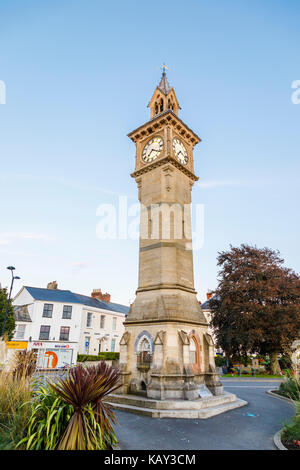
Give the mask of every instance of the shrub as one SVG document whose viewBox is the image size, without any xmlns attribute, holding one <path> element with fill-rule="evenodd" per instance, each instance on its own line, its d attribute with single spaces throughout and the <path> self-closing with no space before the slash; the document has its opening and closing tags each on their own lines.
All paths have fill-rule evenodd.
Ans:
<svg viewBox="0 0 300 470">
<path fill-rule="evenodd" d="M 218 356 L 216 356 L 215 359 L 215 364 L 217 367 L 221 367 L 225 365 L 226 365 L 226 357 Z"/>
<path fill-rule="evenodd" d="M 26 449 L 35 450 L 41 449 L 50 450 L 56 449 L 63 450 L 95 450 L 106 449 L 117 442 L 113 427 L 116 422 L 115 416 L 109 405 L 103 402 L 104 397 L 118 388 L 119 371 L 102 362 L 96 366 L 84 367 L 80 364 L 70 369 L 65 377 L 58 379 L 55 383 L 49 382 L 49 389 L 42 387 L 37 390 L 32 406 L 32 413 L 28 424 L 27 435 L 21 441 L 19 445 L 26 445 Z"/>
<path fill-rule="evenodd" d="M 103 352 L 96 355 L 92 355 L 78 354 L 77 358 L 77 362 L 95 361 L 110 360 L 118 360 L 120 354 L 117 352 Z"/>
<path fill-rule="evenodd" d="M 280 385 L 279 390 L 279 394 L 296 401 L 300 401 L 300 379 L 298 379 L 298 380 L 289 373 L 288 374 L 285 379 Z"/>
<path fill-rule="evenodd" d="M 77 358 L 77 362 L 95 361 L 99 361 L 99 357 L 95 355 L 90 355 L 78 354 Z"/>
<path fill-rule="evenodd" d="M 23 377 L 18 380 L 14 379 L 13 374 L 2 371 L 0 374 L 0 450 L 11 450 L 16 448 L 17 444 L 24 435 L 26 426 L 31 413 L 30 401 L 32 397 L 32 389 L 29 381 Z"/>
<path fill-rule="evenodd" d="M 293 444 L 295 440 L 300 442 L 300 401 L 299 401 L 295 403 L 296 409 L 296 415 L 292 418 L 291 419 L 289 423 L 284 425 L 284 428 L 281 435 L 281 438 L 283 442 L 289 444 Z"/>
<path fill-rule="evenodd" d="M 55 450 L 59 441 L 67 426 L 74 411 L 72 406 L 63 401 L 62 399 L 51 387 L 47 388 L 40 386 L 35 393 L 31 405 L 31 415 L 28 421 L 26 436 L 18 443 L 18 447 L 24 447 L 28 450 Z"/>
</svg>

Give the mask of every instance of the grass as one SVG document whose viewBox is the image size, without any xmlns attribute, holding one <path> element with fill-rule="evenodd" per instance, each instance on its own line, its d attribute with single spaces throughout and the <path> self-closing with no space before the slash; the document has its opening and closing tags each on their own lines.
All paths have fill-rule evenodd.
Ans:
<svg viewBox="0 0 300 470">
<path fill-rule="evenodd" d="M 30 401 L 32 396 L 32 393 L 29 381 L 24 378 L 15 381 L 12 374 L 2 371 L 0 374 L 0 450 L 11 450 L 15 449 L 17 444 L 23 437 L 27 423 L 31 413 Z"/>
</svg>

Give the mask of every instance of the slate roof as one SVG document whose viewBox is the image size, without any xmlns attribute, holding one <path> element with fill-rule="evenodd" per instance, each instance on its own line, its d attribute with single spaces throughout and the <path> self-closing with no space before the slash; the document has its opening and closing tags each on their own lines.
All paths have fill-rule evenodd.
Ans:
<svg viewBox="0 0 300 470">
<path fill-rule="evenodd" d="M 201 308 L 205 310 L 210 310 L 210 301 L 215 298 L 218 299 L 220 299 L 220 297 L 212 296 L 214 297 L 210 297 L 212 298 L 206 301 L 202 304 L 201 303 Z"/>
<path fill-rule="evenodd" d="M 209 306 L 210 301 L 209 300 L 205 301 L 202 305 L 201 303 L 201 309 L 204 310 L 209 310 L 210 308 L 210 304 Z"/>
<path fill-rule="evenodd" d="M 158 86 L 158 87 L 166 96 L 171 91 L 172 87 L 170 87 L 170 86 L 167 79 L 165 71 L 164 73 L 163 71 L 160 83 Z"/>
<path fill-rule="evenodd" d="M 91 307 L 98 308 L 115 312 L 122 313 L 127 315 L 129 311 L 129 307 L 124 305 L 110 302 L 106 302 L 95 298 L 79 294 L 74 293 L 68 290 L 51 289 L 43 288 L 39 288 L 27 286 L 23 286 L 35 300 L 38 300 L 52 302 L 59 302 L 67 304 L 69 303 L 76 304 L 80 304 Z"/>
</svg>

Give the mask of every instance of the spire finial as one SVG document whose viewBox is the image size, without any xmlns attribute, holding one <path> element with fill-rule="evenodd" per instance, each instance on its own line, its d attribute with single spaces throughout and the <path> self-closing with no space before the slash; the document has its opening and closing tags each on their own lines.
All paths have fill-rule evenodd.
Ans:
<svg viewBox="0 0 300 470">
<path fill-rule="evenodd" d="M 168 68 L 164 62 L 161 66 L 163 76 L 164 75 L 166 75 L 166 70 L 168 70 Z"/>
</svg>

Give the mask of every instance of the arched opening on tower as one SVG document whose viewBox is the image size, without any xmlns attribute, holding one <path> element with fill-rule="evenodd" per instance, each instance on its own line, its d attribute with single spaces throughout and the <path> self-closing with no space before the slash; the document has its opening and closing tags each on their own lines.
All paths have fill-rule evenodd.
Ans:
<svg viewBox="0 0 300 470">
<path fill-rule="evenodd" d="M 151 346 L 149 339 L 145 336 L 140 342 L 138 348 L 137 361 L 137 365 L 139 369 L 148 370 L 152 361 L 152 357 Z"/>
<path fill-rule="evenodd" d="M 189 361 L 194 370 L 196 370 L 200 371 L 201 369 L 201 359 L 200 346 L 199 339 L 198 335 L 197 335 L 192 332 L 189 336 L 190 341 L 189 348 Z"/>
<path fill-rule="evenodd" d="M 161 97 L 160 104 L 160 112 L 163 112 L 164 105 L 163 104 L 163 100 Z"/>
<path fill-rule="evenodd" d="M 190 355 L 190 363 L 192 364 L 196 364 L 197 362 L 197 349 L 195 340 L 192 336 L 190 339 L 190 349 L 189 347 Z"/>
</svg>

